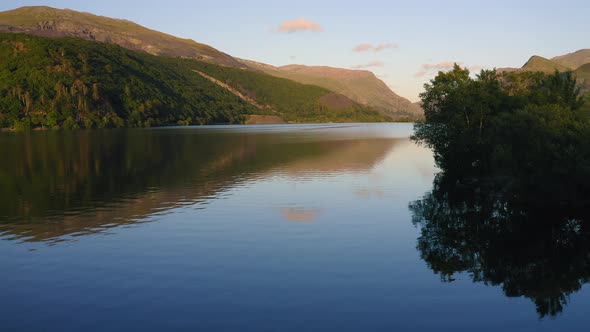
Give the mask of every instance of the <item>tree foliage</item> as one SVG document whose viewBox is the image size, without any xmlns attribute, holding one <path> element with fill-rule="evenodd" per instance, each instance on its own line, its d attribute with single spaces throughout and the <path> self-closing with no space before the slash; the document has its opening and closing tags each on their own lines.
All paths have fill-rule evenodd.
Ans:
<svg viewBox="0 0 590 332">
<path fill-rule="evenodd" d="M 549 177 L 558 178 L 563 187 L 552 186 L 551 196 L 560 197 L 581 198 L 590 193 L 590 119 L 571 73 L 555 73 L 551 75 L 540 73 L 511 73 L 499 74 L 494 71 L 483 71 L 474 78 L 470 76 L 469 71 L 456 65 L 452 71 L 440 74 L 425 86 L 425 92 L 421 94 L 425 115 L 425 121 L 416 125 L 414 139 L 433 149 L 437 164 L 443 171 L 461 179 L 474 176 L 489 175 L 510 179 L 510 183 L 545 191 L 545 181 L 538 180 Z"/>
<path fill-rule="evenodd" d="M 188 70 L 175 59 L 158 57 L 126 50 L 118 46 L 90 42 L 72 38 L 46 38 L 15 34 L 0 34 L 0 127 L 26 128 L 31 127 L 91 128 L 98 127 L 146 127 L 158 125 L 185 123 L 243 123 L 244 114 L 251 113 L 251 106 L 230 93 Z"/>
</svg>

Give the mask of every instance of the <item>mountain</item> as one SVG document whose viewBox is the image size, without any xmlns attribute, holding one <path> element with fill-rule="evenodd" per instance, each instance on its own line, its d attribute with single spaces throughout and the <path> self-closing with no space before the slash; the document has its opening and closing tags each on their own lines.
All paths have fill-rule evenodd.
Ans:
<svg viewBox="0 0 590 332">
<path fill-rule="evenodd" d="M 80 236 L 105 231 L 110 228 L 150 220 L 142 217 L 177 207 L 180 202 L 202 202 L 204 198 L 221 193 L 243 181 L 256 179 L 263 174 L 280 172 L 282 177 L 299 178 L 313 170 L 334 174 L 338 172 L 364 172 L 383 159 L 391 149 L 404 142 L 393 139 L 361 138 L 353 139 L 333 139 L 347 137 L 330 135 L 324 139 L 295 139 L 286 144 L 276 144 L 277 140 L 286 137 L 269 132 L 263 135 L 243 133 L 231 135 L 212 130 L 194 132 L 189 135 L 170 135 L 157 131 L 129 131 L 113 130 L 108 133 L 86 130 L 56 134 L 34 133 L 25 139 L 16 135 L 3 135 L 0 154 L 8 157 L 0 165 L 0 192 L 3 198 L 0 202 L 0 234 L 29 242 L 43 241 L 58 242 L 64 235 L 73 234 Z M 91 202 L 93 206 L 110 207 L 78 214 L 67 211 L 77 211 Z M 43 223 L 23 224 L 20 220 L 43 221 Z M 296 209 L 283 209 L 293 215 L 301 210 Z M 36 176 L 22 176 L 34 172 Z M 62 210 L 65 214 L 54 214 Z"/>
<path fill-rule="evenodd" d="M 261 73 L 217 65 L 197 60 L 156 56 L 123 48 L 117 45 L 94 42 L 72 37 L 45 37 L 11 33 L 0 33 L 0 128 L 60 127 L 64 128 L 91 127 L 141 127 L 174 124 L 242 123 L 251 115 L 273 115 L 292 122 L 355 122 L 386 121 L 386 117 L 343 96 L 320 87 L 302 84 Z"/>
<path fill-rule="evenodd" d="M 572 69 L 576 69 L 585 64 L 590 63 L 590 49 L 583 49 L 575 52 L 560 56 L 555 57 L 551 59 L 553 61 L 561 65 L 568 67 Z"/>
<path fill-rule="evenodd" d="M 556 70 L 560 72 L 564 72 L 572 70 L 570 68 L 562 65 L 558 63 L 548 59 L 535 55 L 530 58 L 520 70 L 522 71 L 541 72 L 552 74 Z"/>
<path fill-rule="evenodd" d="M 333 104 L 347 104 L 354 103 L 373 108 L 386 116 L 396 119 L 414 119 L 422 117 L 422 110 L 406 99 L 397 95 L 372 73 L 367 71 L 357 71 L 326 67 L 287 66 L 278 68 L 259 63 L 234 58 L 207 45 L 198 43 L 189 39 L 183 39 L 149 29 L 126 20 L 116 19 L 65 9 L 64 10 L 41 6 L 43 7 L 23 7 L 10 11 L 0 12 L 0 32 L 23 33 L 48 37 L 62 37 L 66 36 L 119 45 L 125 48 L 155 55 L 196 59 L 218 65 L 262 72 L 301 83 L 320 86 L 336 93 L 328 100 Z"/>
<path fill-rule="evenodd" d="M 182 39 L 160 32 L 152 30 L 126 20 L 110 18 L 66 9 L 62 10 L 49 7 L 22 7 L 11 11 L 0 12 L 0 32 L 21 32 L 40 36 L 55 37 L 71 36 L 89 40 L 116 44 L 135 51 L 141 51 L 155 55 L 191 58 L 226 66 L 241 67 L 246 67 L 232 57 L 210 46 L 187 39 Z"/>
<path fill-rule="evenodd" d="M 366 106 L 374 108 L 383 114 L 398 119 L 416 119 L 422 117 L 422 111 L 420 107 L 412 103 L 408 100 L 394 93 L 383 81 L 379 79 L 370 71 L 358 70 L 352 70 L 322 66 L 286 65 L 288 66 L 277 67 L 249 60 L 240 59 L 240 61 L 248 66 L 273 76 L 285 78 L 305 84 L 316 85 L 344 95 L 354 101 Z"/>
</svg>

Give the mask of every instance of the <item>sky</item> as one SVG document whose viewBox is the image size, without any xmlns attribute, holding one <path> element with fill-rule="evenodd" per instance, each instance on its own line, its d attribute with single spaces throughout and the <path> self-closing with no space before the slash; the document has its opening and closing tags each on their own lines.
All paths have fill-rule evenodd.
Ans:
<svg viewBox="0 0 590 332">
<path fill-rule="evenodd" d="M 372 71 L 397 93 L 413 101 L 417 101 L 424 84 L 434 77 L 439 70 L 447 70 L 455 61 L 476 72 L 483 68 L 521 67 L 533 54 L 549 58 L 590 47 L 590 1 L 566 0 L 457 1 L 427 0 L 422 1 L 370 0 L 311 1 L 307 0 L 280 1 L 234 0 L 217 1 L 181 0 L 154 1 L 148 0 L 104 0 L 100 1 L 56 0 L 37 1 L 3 0 L 0 4 L 0 12 L 23 6 L 40 5 L 84 11 L 111 17 L 128 19 L 149 28 L 210 45 L 233 56 L 262 62 L 277 66 L 290 64 L 319 65 Z"/>
</svg>

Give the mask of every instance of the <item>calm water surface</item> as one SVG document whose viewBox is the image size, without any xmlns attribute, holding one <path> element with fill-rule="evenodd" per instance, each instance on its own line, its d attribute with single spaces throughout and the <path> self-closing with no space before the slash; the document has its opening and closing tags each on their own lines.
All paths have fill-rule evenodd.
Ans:
<svg viewBox="0 0 590 332">
<path fill-rule="evenodd" d="M 443 331 L 447 330 L 588 331 L 590 300 L 587 264 L 553 273 L 570 286 L 543 283 L 542 275 L 533 289 L 529 282 L 508 286 L 469 272 L 454 273 L 452 278 L 441 277 L 440 268 L 427 253 L 448 248 L 442 233 L 415 222 L 416 202 L 431 191 L 436 170 L 431 152 L 410 142 L 411 125 L 311 125 L 215 127 L 59 132 L 37 132 L 29 134 L 0 133 L 0 326 L 2 331 L 125 331 L 137 330 L 244 331 Z M 552 310 L 544 313 L 543 302 Z M 460 237 L 452 241 L 470 241 Z"/>
</svg>

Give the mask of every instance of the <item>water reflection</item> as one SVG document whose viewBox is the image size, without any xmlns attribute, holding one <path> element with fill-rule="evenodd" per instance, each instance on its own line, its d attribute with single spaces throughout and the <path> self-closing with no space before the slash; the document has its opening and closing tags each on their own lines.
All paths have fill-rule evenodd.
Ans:
<svg viewBox="0 0 590 332">
<path fill-rule="evenodd" d="M 399 142 L 398 138 L 376 133 L 374 128 L 363 133 L 361 129 L 340 131 L 328 126 L 316 126 L 292 128 L 269 126 L 261 129 L 178 129 L 85 131 L 67 132 L 38 132 L 27 134 L 1 134 L 0 139 L 0 154 L 11 157 L 0 163 L 0 237 L 12 240 L 55 243 L 94 233 L 105 232 L 112 228 L 139 223 L 177 207 L 203 204 L 229 189 L 271 174 L 299 177 L 303 180 L 317 174 L 325 174 L 365 171 L 378 162 Z M 285 218 L 310 221 L 317 212 L 286 209 L 282 212 Z"/>
<path fill-rule="evenodd" d="M 293 208 L 283 208 L 281 212 L 285 220 L 299 222 L 306 224 L 311 224 L 315 222 L 315 217 L 320 213 L 320 209 L 315 209 Z"/>
<path fill-rule="evenodd" d="M 580 290 L 582 286 L 590 280 L 590 229 L 588 208 L 578 206 L 566 207 L 533 192 L 495 191 L 492 186 L 484 181 L 461 185 L 441 174 L 435 180 L 433 189 L 420 200 L 410 204 L 414 224 L 421 228 L 417 246 L 422 258 L 434 272 L 440 275 L 444 282 L 453 282 L 457 274 L 467 273 L 473 281 L 501 287 L 508 297 L 526 297 L 533 301 L 540 317 L 554 316 L 562 312 L 570 295 Z"/>
</svg>

